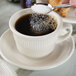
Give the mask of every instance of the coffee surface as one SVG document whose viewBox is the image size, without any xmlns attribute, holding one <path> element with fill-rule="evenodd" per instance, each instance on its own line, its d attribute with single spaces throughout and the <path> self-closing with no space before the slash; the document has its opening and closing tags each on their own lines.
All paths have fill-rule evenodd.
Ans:
<svg viewBox="0 0 76 76">
<path fill-rule="evenodd" d="M 48 34 L 52 32 L 56 29 L 57 25 L 57 23 L 55 19 L 48 15 L 41 14 L 37 14 L 35 13 L 33 14 L 28 14 L 21 17 L 16 21 L 15 25 L 15 29 L 19 32 L 25 35 L 34 36 L 39 36 Z"/>
</svg>

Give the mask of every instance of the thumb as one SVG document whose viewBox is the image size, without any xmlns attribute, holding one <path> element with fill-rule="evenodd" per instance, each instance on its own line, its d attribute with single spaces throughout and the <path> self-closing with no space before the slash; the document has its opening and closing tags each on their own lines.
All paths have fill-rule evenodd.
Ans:
<svg viewBox="0 0 76 76">
<path fill-rule="evenodd" d="M 63 5 L 65 3 L 69 3 L 70 0 L 62 0 Z"/>
<path fill-rule="evenodd" d="M 76 7 L 76 0 L 70 0 L 70 4 L 75 7 Z"/>
</svg>

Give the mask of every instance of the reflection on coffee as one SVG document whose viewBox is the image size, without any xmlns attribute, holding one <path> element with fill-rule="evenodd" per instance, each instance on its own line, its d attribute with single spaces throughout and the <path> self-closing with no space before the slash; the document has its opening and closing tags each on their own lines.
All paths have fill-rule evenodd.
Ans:
<svg viewBox="0 0 76 76">
<path fill-rule="evenodd" d="M 48 34 L 52 32 L 56 29 L 57 25 L 57 23 L 55 19 L 48 15 L 41 14 L 37 14 L 35 13 L 33 14 L 28 14 L 21 17 L 16 21 L 15 26 L 16 30 L 21 33 L 25 35 L 34 36 L 39 36 Z"/>
</svg>

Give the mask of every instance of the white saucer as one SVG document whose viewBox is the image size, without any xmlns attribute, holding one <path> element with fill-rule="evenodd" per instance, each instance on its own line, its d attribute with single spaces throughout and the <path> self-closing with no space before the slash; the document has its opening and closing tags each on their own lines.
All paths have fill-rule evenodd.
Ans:
<svg viewBox="0 0 76 76">
<path fill-rule="evenodd" d="M 1 59 L 0 60 L 0 76 L 17 76 L 15 72 L 8 66 L 6 62 Z"/>
<path fill-rule="evenodd" d="M 53 52 L 46 57 L 39 59 L 35 59 L 29 58 L 19 53 L 16 47 L 16 46 L 13 36 L 12 32 L 9 30 L 8 30 L 1 36 L 0 43 L 0 47 L 1 55 L 4 59 L 10 63 L 15 65 L 21 68 L 31 70 L 41 70 L 53 68 L 58 66 L 62 64 L 68 60 L 70 58 L 74 51 L 75 45 L 73 40 L 72 37 L 69 38 L 63 42 L 59 44 L 57 44 Z"/>
<path fill-rule="evenodd" d="M 63 22 L 71 23 L 76 24 L 76 16 L 74 12 L 74 9 L 73 6 L 68 14 L 68 16 L 64 18 L 62 17 L 63 18 Z"/>
</svg>

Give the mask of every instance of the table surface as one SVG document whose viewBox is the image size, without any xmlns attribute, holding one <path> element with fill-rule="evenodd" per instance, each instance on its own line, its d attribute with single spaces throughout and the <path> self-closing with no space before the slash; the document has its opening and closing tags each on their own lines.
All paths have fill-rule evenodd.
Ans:
<svg viewBox="0 0 76 76">
<path fill-rule="evenodd" d="M 31 71 L 20 69 L 16 70 L 18 76 L 48 76 L 46 75 L 51 76 L 76 76 L 76 50 L 75 50 L 72 56 L 67 62 L 62 65 L 61 65 L 58 67 L 52 69 L 40 71 Z M 13 14 L 19 10 L 23 8 L 20 7 L 20 4 L 16 4 L 10 3 L 5 0 L 0 0 L 0 36 L 1 36 L 3 32 L 9 28 L 8 24 L 9 22 L 9 20 L 12 15 Z M 73 28 L 74 28 L 73 31 L 74 29 L 73 34 L 74 36 L 76 32 L 76 26 L 74 23 Z"/>
</svg>

